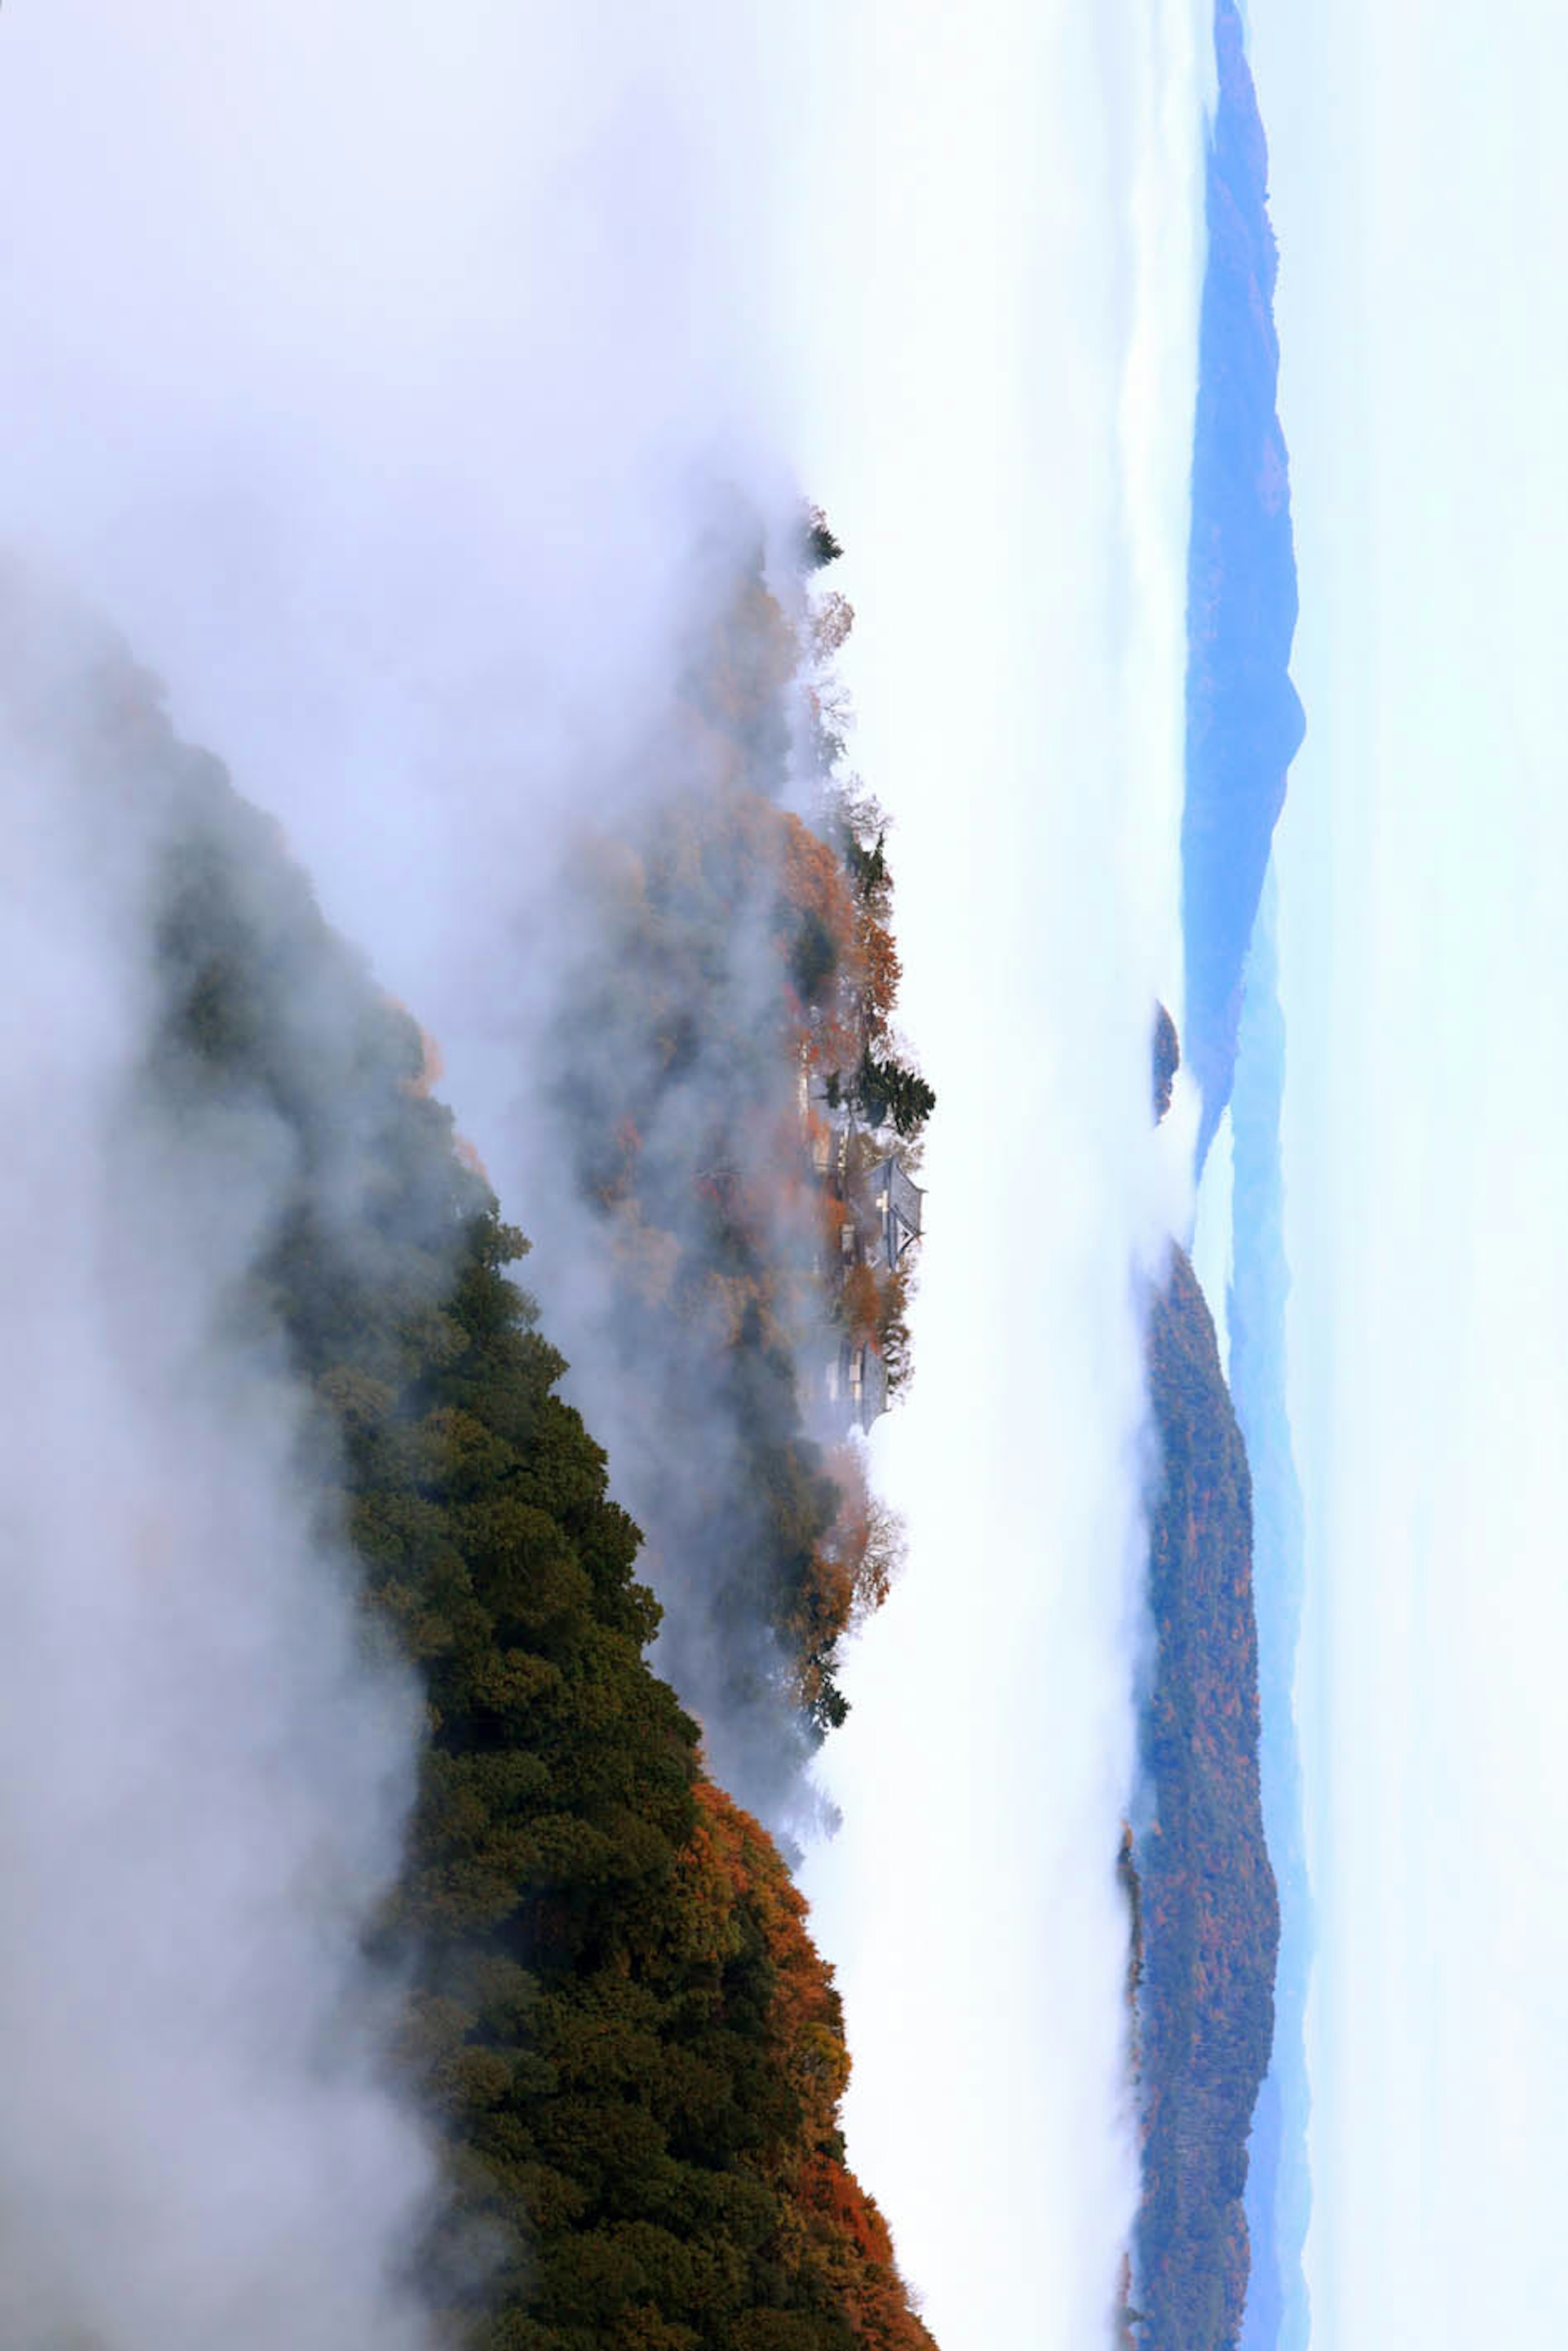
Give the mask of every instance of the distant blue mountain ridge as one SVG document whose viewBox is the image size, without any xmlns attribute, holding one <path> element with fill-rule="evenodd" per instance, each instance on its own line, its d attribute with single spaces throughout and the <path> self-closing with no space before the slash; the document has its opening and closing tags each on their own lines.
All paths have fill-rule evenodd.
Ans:
<svg viewBox="0 0 1568 2351">
<path fill-rule="evenodd" d="M 1201 1091 L 1197 1165 L 1199 1172 L 1228 1104 L 1232 1127 L 1232 1271 L 1228 1291 L 1228 1384 L 1250 1470 L 1254 1604 L 1257 1614 L 1263 1827 L 1281 1909 L 1272 2056 L 1253 2115 L 1244 2196 L 1249 2262 L 1239 2351 L 1305 2351 L 1311 2318 L 1301 2257 L 1311 2208 L 1304 2016 L 1312 1935 L 1292 1689 L 1302 1601 L 1302 1510 L 1287 1412 L 1281 1116 L 1286 1043 L 1279 988 L 1272 837 L 1305 722 L 1288 669 L 1298 610 L 1287 454 L 1277 413 L 1279 349 L 1271 309 L 1278 256 L 1268 211 L 1268 151 L 1236 0 L 1216 0 L 1218 99 L 1207 168 L 1207 259 L 1202 296 L 1188 574 L 1186 788 L 1182 838 L 1186 1012 L 1183 1055 Z"/>
<path fill-rule="evenodd" d="M 1182 849 L 1186 997 L 1183 1052 L 1202 1092 L 1197 1160 L 1200 1168 L 1231 1092 L 1240 1015 L 1243 970 L 1289 767 L 1305 726 L 1288 667 L 1298 608 L 1286 452 L 1276 411 L 1279 349 L 1271 311 L 1278 256 L 1267 206 L 1268 152 L 1235 0 L 1217 0 L 1218 101 L 1207 160 L 1206 205 L 1208 253 L 1202 296 L 1188 569 L 1186 777 Z"/>
</svg>

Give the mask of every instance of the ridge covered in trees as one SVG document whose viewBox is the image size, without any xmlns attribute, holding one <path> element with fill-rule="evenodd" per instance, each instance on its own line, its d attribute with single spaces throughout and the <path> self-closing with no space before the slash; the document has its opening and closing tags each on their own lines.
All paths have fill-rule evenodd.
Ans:
<svg viewBox="0 0 1568 2351">
<path fill-rule="evenodd" d="M 884 1594 L 898 1555 L 898 1531 L 871 1492 L 855 1434 L 908 1376 L 909 1225 L 879 1248 L 873 1187 L 894 1165 L 906 1184 L 936 1096 L 899 1040 L 887 819 L 841 763 L 844 712 L 831 664 L 853 620 L 845 599 L 810 581 L 840 550 L 820 513 L 810 512 L 800 572 L 770 581 L 759 541 L 737 565 L 690 652 L 663 785 L 632 813 L 586 835 L 570 878 L 585 946 L 565 986 L 550 1046 L 551 1099 L 577 1197 L 596 1227 L 609 1289 L 600 1343 L 617 1366 L 611 1391 L 639 1398 L 634 1426 L 617 1435 L 617 1469 L 648 1533 L 650 1577 L 668 1603 L 660 1663 L 699 1714 L 719 1772 L 774 1822 L 790 1821 L 811 1750 L 847 1711 L 836 1676 L 841 1639 Z"/>
<path fill-rule="evenodd" d="M 564 1365 L 507 1269 L 525 1249 L 429 1092 L 420 1031 L 326 925 L 270 822 L 237 796 L 215 760 L 176 741 L 147 678 L 114 650 L 53 715 L 57 752 L 120 805 L 146 801 L 152 844 L 147 908 L 157 999 L 142 1106 L 177 1141 L 204 1110 L 261 1113 L 290 1139 L 272 1228 L 232 1302 L 235 1332 L 283 1349 L 313 1403 L 303 1456 L 326 1531 L 348 1539 L 363 1571 L 365 1640 L 399 1646 L 425 1687 L 428 1727 L 406 1864 L 377 1945 L 407 1981 L 400 2064 L 444 2146 L 446 2198 L 410 2264 L 437 2310 L 443 2342 L 484 2351 L 933 2351 L 897 2274 L 885 2225 L 845 2168 L 836 2114 L 849 2067 L 837 1994 L 807 1935 L 803 1906 L 768 1836 L 703 1774 L 696 1727 L 643 1656 L 661 1612 L 636 1572 L 639 1530 L 608 1497 L 605 1457 L 557 1390 Z"/>
<path fill-rule="evenodd" d="M 1228 2351 L 1239 2333 L 1249 2267 L 1243 2203 L 1252 2114 L 1271 2050 L 1280 1907 L 1264 1835 L 1260 1794 L 1258 1646 L 1251 1583 L 1251 1494 L 1246 1455 L 1219 1363 L 1212 1320 L 1187 1258 L 1176 1249 L 1166 1286 L 1152 1299 L 1146 1344 L 1151 1404 L 1158 1443 L 1158 1474 L 1150 1504 L 1149 1598 L 1156 1650 L 1141 1731 L 1145 1818 L 1126 1834 L 1117 1867 L 1132 1904 L 1134 2043 L 1142 2126 L 1142 2199 L 1134 2241 L 1134 2300 L 1157 2351 Z"/>
</svg>

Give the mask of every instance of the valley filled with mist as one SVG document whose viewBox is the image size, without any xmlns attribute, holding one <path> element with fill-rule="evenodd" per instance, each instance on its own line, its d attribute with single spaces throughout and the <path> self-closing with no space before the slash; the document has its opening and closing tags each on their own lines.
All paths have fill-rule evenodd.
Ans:
<svg viewBox="0 0 1568 2351">
<path fill-rule="evenodd" d="M 170 0 L 110 26 L 65 0 L 0 26 L 0 168 L 37 224 L 4 264 L 19 349 L 0 559 L 9 1157 L 0 1179 L 11 1377 L 3 1544 L 10 1620 L 0 1812 L 15 1920 L 0 1959 L 0 2018 L 18 2058 L 0 2129 L 0 2343 L 27 2351 L 1301 2351 L 1311 1928 L 1293 1701 L 1302 1538 L 1286 1396 L 1275 829 L 1303 720 L 1288 673 L 1296 603 L 1263 127 L 1233 0 L 1167 0 L 1097 34 L 1061 11 L 908 41 L 885 16 L 607 13 L 290 6 L 215 40 Z M 1045 200 L 1040 142 L 1064 152 L 1089 214 Z"/>
</svg>

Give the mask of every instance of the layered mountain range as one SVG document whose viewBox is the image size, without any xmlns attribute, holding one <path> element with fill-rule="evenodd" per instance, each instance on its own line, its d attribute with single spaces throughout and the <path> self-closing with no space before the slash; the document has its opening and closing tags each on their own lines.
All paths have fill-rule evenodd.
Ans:
<svg viewBox="0 0 1568 2351">
<path fill-rule="evenodd" d="M 1288 2293 L 1279 2214 L 1301 2209 L 1298 2138 L 1305 2098 L 1299 2040 L 1306 1926 L 1289 1685 L 1301 1593 L 1291 1579 L 1294 1487 L 1282 1387 L 1283 1261 L 1279 1235 L 1279 1090 L 1282 1070 L 1270 928 L 1257 946 L 1275 827 L 1305 721 L 1288 669 L 1298 609 L 1287 456 L 1276 407 L 1280 353 L 1272 310 L 1278 256 L 1268 211 L 1268 151 L 1236 0 L 1216 0 L 1218 93 L 1206 172 L 1207 261 L 1202 297 L 1188 575 L 1186 780 L 1182 836 L 1186 1018 L 1181 1047 L 1199 1092 L 1198 1170 L 1231 1102 L 1245 1040 L 1245 1120 L 1235 1134 L 1235 1279 L 1228 1294 L 1231 1392 L 1207 1302 L 1180 1250 L 1148 1322 L 1150 1395 L 1159 1454 L 1151 1503 L 1150 1584 L 1156 1657 L 1144 1715 L 1143 1802 L 1123 1861 L 1139 1887 L 1135 2041 L 1144 2133 L 1144 2189 L 1134 2273 L 1137 2312 L 1158 2351 L 1219 2351 L 1277 2341 Z M 1282 1947 L 1290 1955 L 1286 2064 L 1272 2068 L 1277 1970 Z M 1156 1032 L 1155 1113 L 1169 1098 L 1169 1040 Z M 1248 1445 L 1260 1447 L 1262 1479 L 1256 1496 Z"/>
<path fill-rule="evenodd" d="M 1286 449 L 1276 410 L 1279 353 L 1272 308 L 1278 255 L 1268 211 L 1268 149 L 1235 0 L 1218 0 L 1214 29 L 1219 84 L 1205 182 L 1208 253 L 1202 297 L 1188 572 L 1186 789 L 1182 831 L 1183 925 L 1187 991 L 1183 1047 L 1202 1094 L 1197 1154 L 1200 1167 L 1231 1093 L 1245 963 L 1290 765 L 1301 740 L 1305 719 L 1288 669 L 1298 607 Z"/>
</svg>

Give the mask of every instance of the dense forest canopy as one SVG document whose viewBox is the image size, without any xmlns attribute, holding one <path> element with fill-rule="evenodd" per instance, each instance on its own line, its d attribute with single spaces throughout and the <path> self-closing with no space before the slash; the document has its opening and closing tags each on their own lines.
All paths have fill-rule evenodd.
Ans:
<svg viewBox="0 0 1568 2351">
<path fill-rule="evenodd" d="M 557 1391 L 563 1364 L 508 1270 L 524 1249 L 429 1089 L 421 1033 L 326 925 L 270 822 L 237 796 L 218 763 L 174 737 L 152 684 L 116 647 L 100 646 L 92 669 L 29 715 L 80 788 L 112 808 L 150 810 L 135 916 L 151 943 L 153 991 L 141 1099 L 172 1149 L 209 1112 L 259 1111 L 290 1143 L 273 1214 L 228 1307 L 236 1346 L 278 1352 L 311 1399 L 298 1464 L 325 1531 L 348 1540 L 362 1573 L 362 1638 L 412 1660 L 426 1693 L 427 1728 L 404 1870 L 375 1924 L 374 1949 L 404 1985 L 396 2067 L 444 2147 L 444 2197 L 407 2259 L 444 2344 L 486 2351 L 914 2351 L 930 2341 L 910 2309 L 879 2214 L 845 2168 L 836 2114 L 849 2067 L 838 2001 L 781 1860 L 765 1834 L 703 1774 L 695 1725 L 644 1658 L 660 1608 L 636 1573 L 639 1531 L 608 1495 L 605 1456 Z"/>
</svg>

